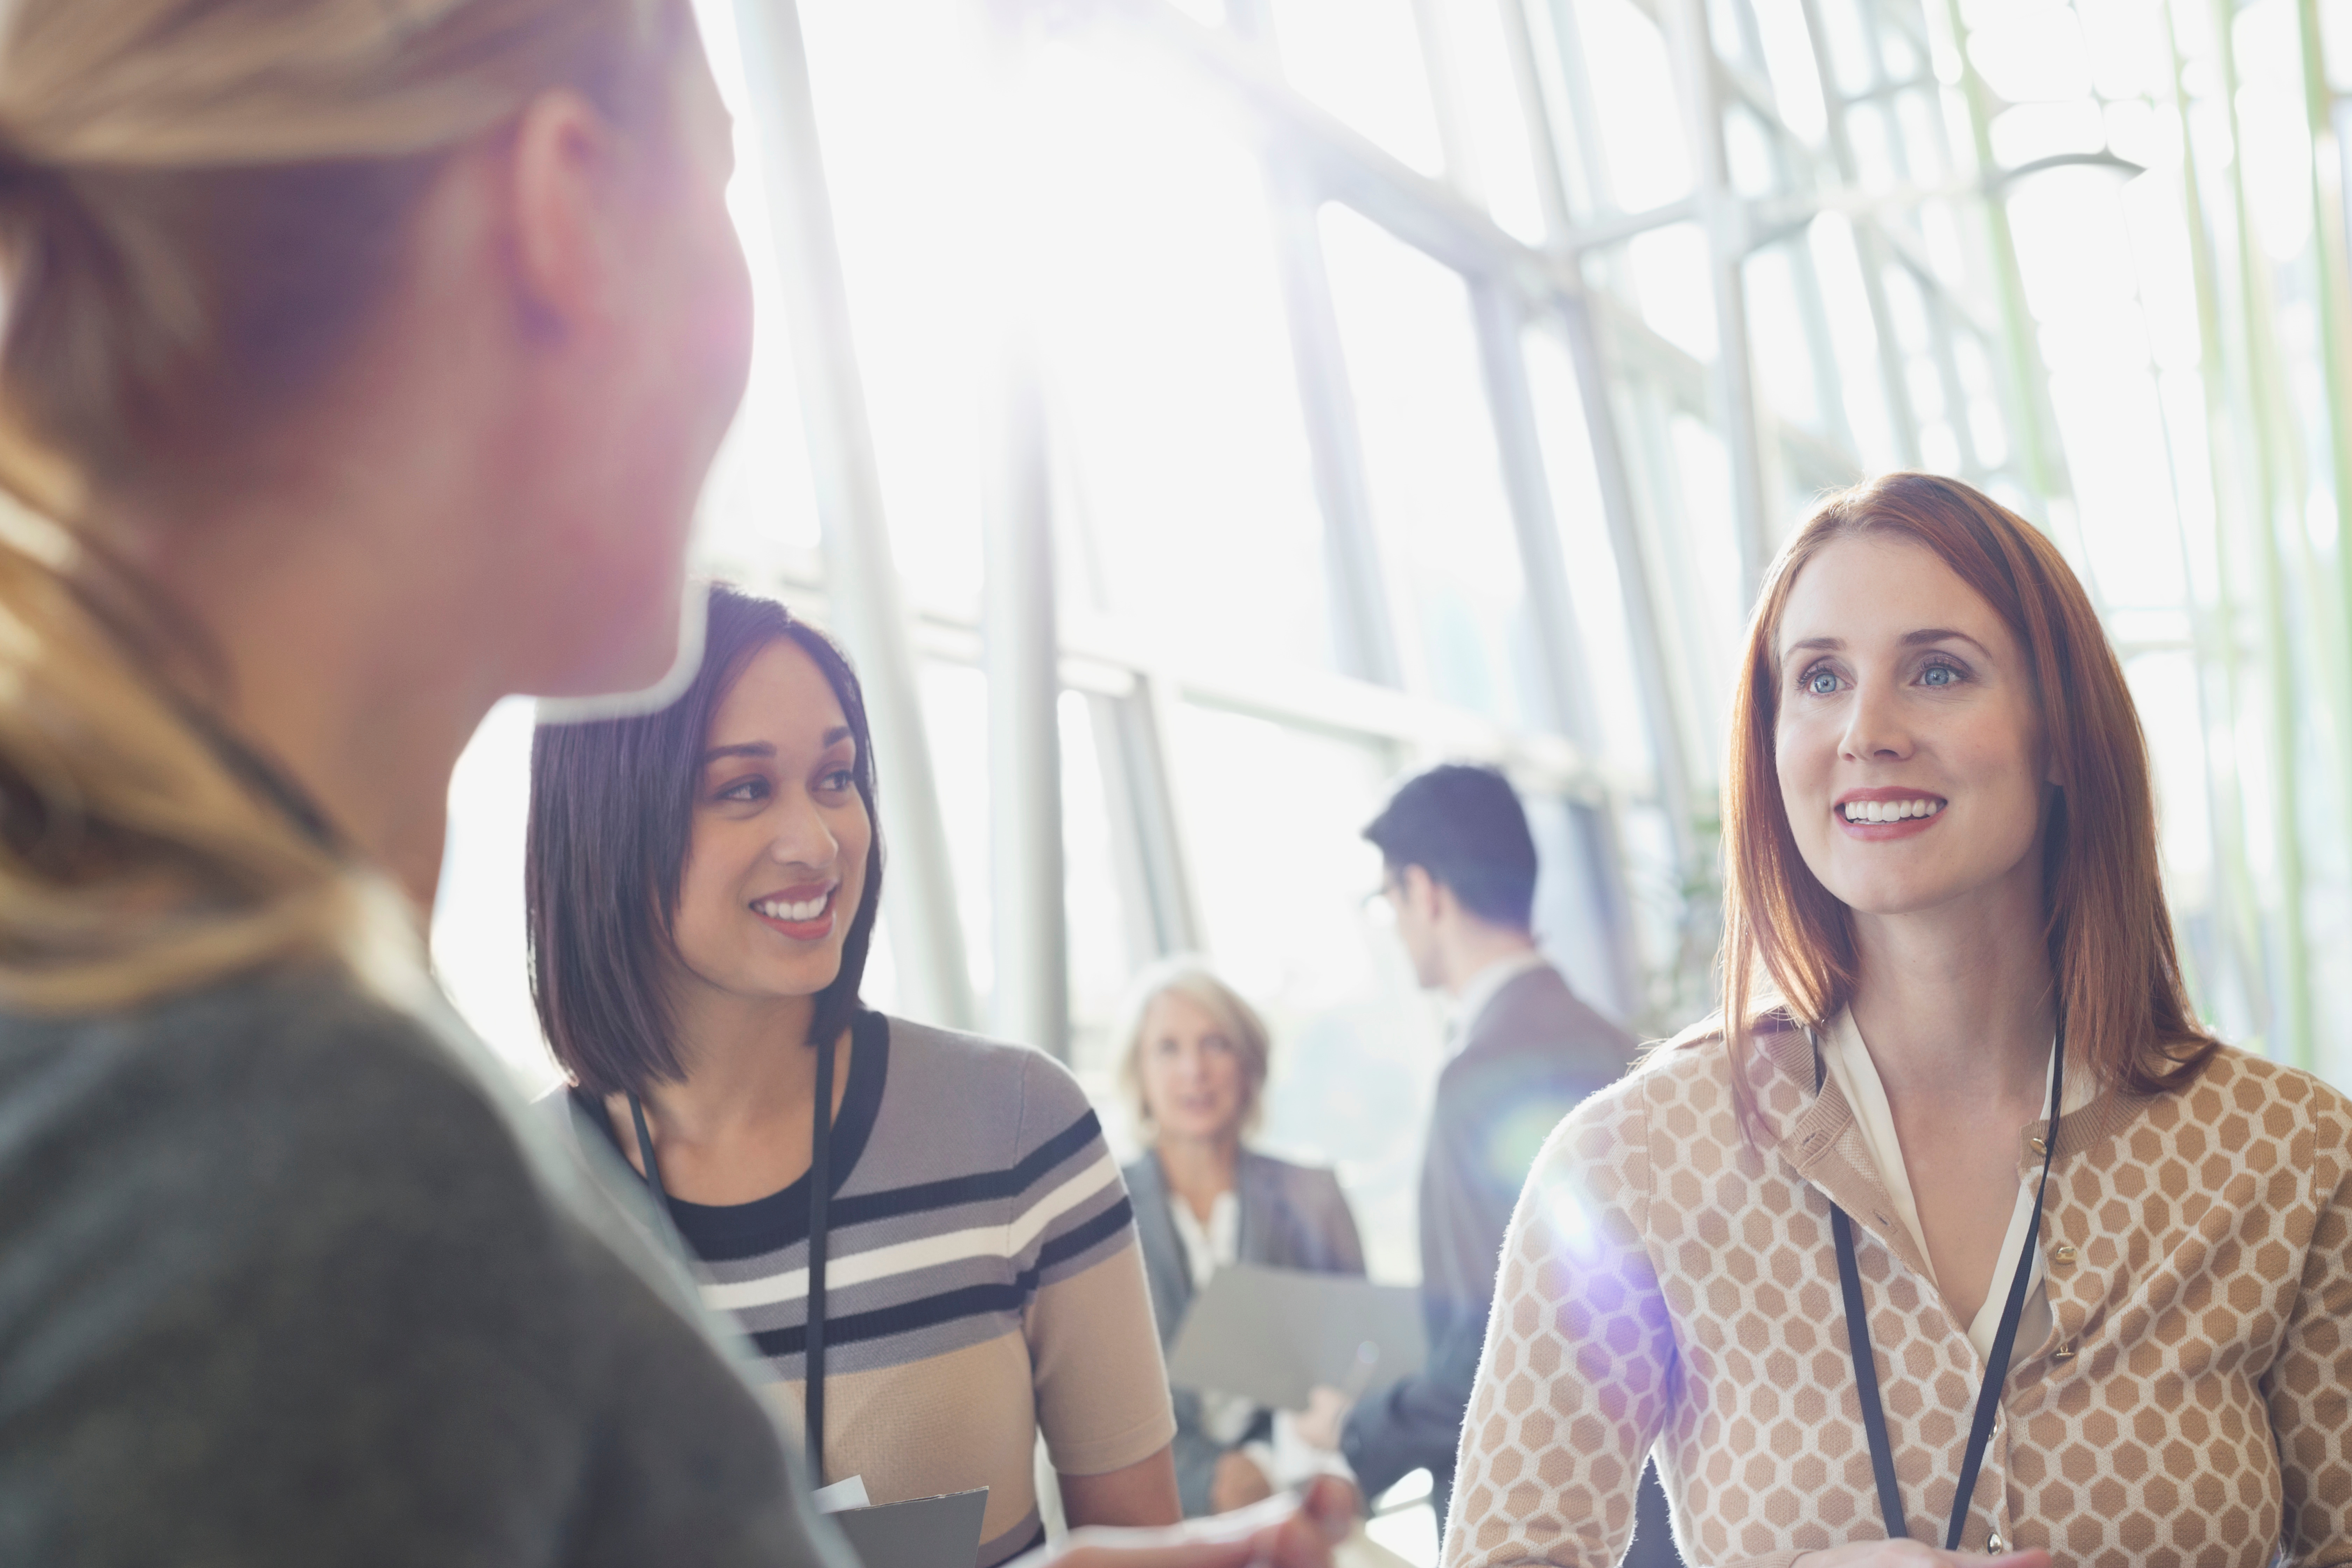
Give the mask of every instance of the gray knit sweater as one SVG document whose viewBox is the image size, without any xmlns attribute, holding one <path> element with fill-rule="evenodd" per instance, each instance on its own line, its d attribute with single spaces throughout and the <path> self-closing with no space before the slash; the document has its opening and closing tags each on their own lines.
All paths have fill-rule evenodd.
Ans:
<svg viewBox="0 0 2352 1568">
<path fill-rule="evenodd" d="M 835 1533 L 808 1515 L 777 1432 L 732 1365 L 630 1248 L 622 1227 L 570 1190 L 436 1026 L 325 980 L 247 982 L 125 1015 L 62 1021 L 0 1017 L 0 1563 L 215 1565 L 824 1564 L 848 1562 Z"/>
</svg>

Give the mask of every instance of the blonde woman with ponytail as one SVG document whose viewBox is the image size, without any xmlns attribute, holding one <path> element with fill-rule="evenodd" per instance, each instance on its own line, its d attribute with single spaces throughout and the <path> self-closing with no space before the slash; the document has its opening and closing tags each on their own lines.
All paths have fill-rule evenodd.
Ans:
<svg viewBox="0 0 2352 1568">
<path fill-rule="evenodd" d="M 745 376 L 750 289 L 722 200 L 730 139 L 683 0 L 0 0 L 0 1562 L 89 1564 L 845 1564 L 775 1427 L 676 1276 L 553 1141 L 541 1141 L 426 979 L 417 934 L 438 868 L 450 766 L 499 696 L 622 690 L 652 682 L 676 656 L 681 553 L 694 500 Z M 1321 1500 L 1209 1540 L 1074 1550 L 1066 1561 L 1176 1568 L 1328 1563 Z"/>
</svg>

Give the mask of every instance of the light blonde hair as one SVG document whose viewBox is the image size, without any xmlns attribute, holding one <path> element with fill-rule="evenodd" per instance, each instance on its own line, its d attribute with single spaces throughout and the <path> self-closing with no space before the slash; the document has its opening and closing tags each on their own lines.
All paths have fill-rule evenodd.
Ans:
<svg viewBox="0 0 2352 1568">
<path fill-rule="evenodd" d="M 50 1012 L 116 1008 L 278 962 L 343 962 L 365 970 L 390 929 L 414 955 L 415 929 L 379 876 L 359 869 L 154 668 L 160 651 L 204 656 L 203 641 L 82 532 L 95 500 L 175 487 L 311 393 L 336 370 L 393 277 L 408 218 L 446 153 L 518 111 L 540 90 L 569 85 L 620 119 L 662 74 L 646 67 L 691 26 L 677 0 L 0 0 L 0 1005 Z"/>
<path fill-rule="evenodd" d="M 1153 1005 L 1163 997 L 1175 994 L 1192 1002 L 1206 1012 L 1230 1042 L 1242 1070 L 1244 1084 L 1238 1127 L 1244 1133 L 1255 1131 L 1262 1118 L 1262 1096 L 1270 1066 L 1270 1036 L 1263 1018 L 1248 1002 L 1198 959 L 1181 956 L 1146 967 L 1131 983 L 1119 1012 L 1120 1077 L 1136 1110 L 1139 1126 L 1148 1131 L 1153 1125 L 1143 1090 L 1141 1068 L 1146 1026 Z"/>
</svg>

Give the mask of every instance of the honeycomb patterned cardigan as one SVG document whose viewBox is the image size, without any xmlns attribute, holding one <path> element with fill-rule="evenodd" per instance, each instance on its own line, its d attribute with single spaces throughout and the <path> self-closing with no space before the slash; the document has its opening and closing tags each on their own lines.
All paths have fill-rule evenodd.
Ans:
<svg viewBox="0 0 2352 1568">
<path fill-rule="evenodd" d="M 1685 1558 L 1707 1568 L 1780 1568 L 1801 1552 L 1884 1537 L 1846 1341 L 1828 1206 L 1832 1198 L 1852 1215 L 1895 1467 L 1911 1534 L 1940 1547 L 1983 1365 L 1890 1203 L 1834 1079 L 1816 1095 L 1810 1043 L 1786 1026 L 1763 1037 L 1748 1067 L 1763 1123 L 1753 1143 L 1736 1126 L 1727 1056 L 1718 1042 L 1664 1053 L 1566 1119 L 1536 1163 L 1506 1240 L 1500 1286 L 1464 1437 L 1444 1568 L 1612 1568 L 1631 1539 L 1642 1460 L 1654 1447 Z M 2042 1236 L 2053 1326 L 2042 1344 L 2018 1346 L 1962 1543 L 2048 1547 L 2063 1568 L 2352 1563 L 2352 1102 L 2309 1075 L 2227 1049 L 2185 1090 L 2147 1100 L 2107 1090 L 2061 1121 Z M 2019 1132 L 2020 1172 L 2038 1164 L 2038 1121 Z"/>
</svg>

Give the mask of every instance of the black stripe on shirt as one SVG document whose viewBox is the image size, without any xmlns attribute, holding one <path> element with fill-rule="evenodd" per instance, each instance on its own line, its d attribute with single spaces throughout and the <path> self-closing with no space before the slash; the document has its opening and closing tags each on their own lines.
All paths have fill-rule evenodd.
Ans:
<svg viewBox="0 0 2352 1568">
<path fill-rule="evenodd" d="M 844 1194 L 837 1187 L 828 1202 L 828 1230 L 835 1234 L 855 1226 L 968 1204 L 1016 1197 L 1101 1138 L 1100 1120 L 1091 1110 L 1011 1167 L 866 1194 Z M 707 1262 L 731 1261 L 777 1252 L 806 1241 L 805 1186 L 795 1184 L 800 1205 L 787 1210 L 773 1197 L 733 1208 L 713 1209 L 678 1205 L 679 1226 L 697 1256 Z"/>
<path fill-rule="evenodd" d="M 1017 1196 L 1102 1135 L 1097 1115 L 1089 1109 L 1076 1121 L 1009 1168 L 862 1194 L 835 1194 L 830 1205 L 829 1224 L 837 1227 L 971 1203 Z"/>
<path fill-rule="evenodd" d="M 827 1344 L 839 1344 L 883 1338 L 941 1325 L 966 1318 L 1019 1311 L 1035 1289 L 1043 1270 L 1084 1252 L 1129 1226 L 1132 1220 L 1132 1204 L 1124 1196 L 1099 1215 L 1042 1247 L 1036 1263 L 1008 1281 L 969 1286 L 867 1311 L 827 1318 Z M 762 1355 L 775 1360 L 803 1355 L 806 1348 L 805 1322 L 751 1333 L 751 1339 Z"/>
</svg>

